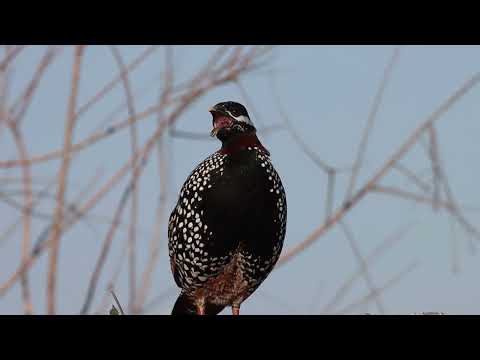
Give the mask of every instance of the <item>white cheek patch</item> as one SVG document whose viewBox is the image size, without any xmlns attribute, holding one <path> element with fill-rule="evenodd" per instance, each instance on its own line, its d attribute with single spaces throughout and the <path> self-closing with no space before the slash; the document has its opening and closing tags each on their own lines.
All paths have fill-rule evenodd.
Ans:
<svg viewBox="0 0 480 360">
<path fill-rule="evenodd" d="M 237 121 L 245 123 L 250 125 L 253 126 L 253 124 L 249 117 L 248 117 L 244 115 L 236 116 L 238 117 L 233 116 L 231 112 L 227 111 L 228 114 Z"/>
</svg>

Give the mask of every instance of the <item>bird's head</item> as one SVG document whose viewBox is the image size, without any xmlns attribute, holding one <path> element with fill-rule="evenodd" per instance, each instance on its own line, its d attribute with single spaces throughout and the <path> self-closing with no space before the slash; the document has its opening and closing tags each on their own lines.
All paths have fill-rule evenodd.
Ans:
<svg viewBox="0 0 480 360">
<path fill-rule="evenodd" d="M 243 134 L 245 135 L 255 133 L 256 130 L 245 107 L 239 103 L 228 101 L 230 102 L 220 102 L 208 110 L 212 115 L 213 130 L 211 132 L 211 137 L 217 137 L 220 141 L 224 142 L 237 137 Z"/>
</svg>

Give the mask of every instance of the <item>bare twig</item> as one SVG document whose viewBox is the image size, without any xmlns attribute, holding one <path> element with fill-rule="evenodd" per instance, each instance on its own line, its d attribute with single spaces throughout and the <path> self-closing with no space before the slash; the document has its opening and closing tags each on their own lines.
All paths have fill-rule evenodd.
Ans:
<svg viewBox="0 0 480 360">
<path fill-rule="evenodd" d="M 392 168 L 396 170 L 403 175 L 409 180 L 423 191 L 428 193 L 429 191 L 430 193 L 430 185 L 421 179 L 413 172 L 398 162 Z"/>
<path fill-rule="evenodd" d="M 125 261 L 128 249 L 128 243 L 125 243 L 122 248 L 121 253 L 117 262 L 115 266 L 111 277 L 107 285 L 107 290 L 104 295 L 103 299 L 97 310 L 96 309 L 95 314 L 104 314 L 109 303 L 109 294 L 108 290 L 114 288 L 122 269 L 123 265 Z"/>
<path fill-rule="evenodd" d="M 428 133 L 430 138 L 430 144 L 429 153 L 431 161 L 432 168 L 433 182 L 433 202 L 432 206 L 434 211 L 438 210 L 438 203 L 440 200 L 440 185 L 439 183 L 441 175 L 440 174 L 440 169 L 438 151 L 437 137 L 435 129 L 433 125 L 428 129 Z"/>
<path fill-rule="evenodd" d="M 328 173 L 327 188 L 326 201 L 325 216 L 325 220 L 323 221 L 327 221 L 330 217 L 332 213 L 334 204 L 335 187 L 336 177 L 336 171 L 331 169 Z"/>
<path fill-rule="evenodd" d="M 8 51 L 5 57 L 0 63 L 0 72 L 5 70 L 6 68 L 13 59 L 23 50 L 28 46 L 24 45 L 17 45 L 19 46 L 15 46 L 12 50 Z"/>
<path fill-rule="evenodd" d="M 31 238 L 32 208 L 33 199 L 32 192 L 32 179 L 30 167 L 29 165 L 22 166 L 24 194 L 24 208 L 23 217 L 24 233 L 22 243 L 22 261 L 26 260 L 30 254 Z M 22 289 L 22 296 L 24 311 L 25 314 L 33 314 L 33 307 L 28 278 L 27 274 L 23 274 L 21 281 Z M 21 159 L 26 159 L 29 157 L 26 145 L 16 125 L 12 123 L 10 127 Z"/>
<path fill-rule="evenodd" d="M 50 315 L 55 313 L 55 306 L 56 284 L 58 256 L 64 214 L 63 210 L 67 186 L 67 178 L 71 157 L 70 155 L 73 137 L 73 132 L 76 120 L 75 111 L 79 84 L 81 63 L 84 50 L 84 46 L 80 45 L 76 47 L 74 64 L 72 72 L 72 88 L 68 108 L 67 125 L 65 131 L 64 153 L 62 163 L 59 174 L 59 183 L 57 195 L 57 207 L 55 213 L 51 238 L 51 245 L 47 291 L 47 311 Z"/>
<path fill-rule="evenodd" d="M 316 165 L 323 171 L 327 174 L 336 170 L 328 164 L 317 155 L 304 141 L 301 136 L 297 133 L 295 129 L 292 125 L 288 117 L 281 104 L 281 100 L 276 92 L 273 82 L 271 85 L 272 91 L 275 97 L 278 109 L 283 120 L 286 129 L 292 137 L 296 143 L 312 162 Z"/>
<path fill-rule="evenodd" d="M 90 279 L 88 288 L 85 300 L 80 313 L 83 315 L 87 313 L 92 302 L 100 274 L 102 270 L 108 254 L 117 228 L 120 222 L 121 217 L 129 196 L 132 190 L 131 182 L 122 195 L 122 196 L 116 210 L 113 221 L 110 227 L 106 237 L 102 245 L 102 249 L 98 258 L 93 272 Z"/>
<path fill-rule="evenodd" d="M 392 56 L 388 62 L 383 74 L 383 77 L 378 90 L 375 96 L 372 107 L 370 111 L 367 123 L 357 152 L 357 156 L 353 166 L 353 168 L 346 194 L 345 201 L 350 200 L 353 191 L 355 187 L 359 169 L 361 168 L 368 143 L 369 137 L 373 129 L 374 124 L 378 112 L 387 86 L 395 64 L 400 54 L 400 48 L 396 47 L 393 52 Z"/>
<path fill-rule="evenodd" d="M 440 175 L 444 190 L 448 201 L 452 205 L 449 209 L 459 223 L 464 229 L 468 233 L 474 237 L 478 241 L 480 241 L 480 231 L 467 220 L 463 214 L 462 209 L 458 206 L 451 189 L 445 172 L 442 166 L 438 166 L 439 175 Z"/>
<path fill-rule="evenodd" d="M 380 313 L 385 314 L 385 308 L 383 302 L 377 289 L 375 285 L 372 277 L 369 271 L 367 262 L 362 255 L 351 230 L 343 220 L 338 223 L 343 231 L 356 260 L 358 262 L 361 273 L 365 280 L 365 282 L 370 291 L 378 309 Z"/>
<path fill-rule="evenodd" d="M 39 63 L 35 72 L 30 82 L 23 93 L 19 97 L 14 103 L 10 112 L 12 115 L 11 121 L 13 121 L 19 126 L 32 100 L 34 94 L 45 72 L 48 67 L 52 62 L 54 58 L 58 53 L 58 49 L 55 47 L 48 47 L 45 54 Z"/>
<path fill-rule="evenodd" d="M 351 200 L 342 206 L 334 213 L 330 219 L 318 227 L 305 239 L 289 251 L 284 254 L 277 263 L 277 267 L 281 266 L 310 246 L 321 236 L 340 220 L 350 210 L 372 189 L 411 148 L 418 140 L 421 135 L 436 121 L 443 115 L 467 93 L 480 82 L 480 73 L 477 73 L 471 77 L 443 103 L 419 126 L 412 133 L 403 144 L 365 184 L 352 196 Z M 475 234 L 471 227 L 468 227 L 471 233 Z"/>
<path fill-rule="evenodd" d="M 129 271 L 130 283 L 129 310 L 131 313 L 134 302 L 135 304 L 136 284 L 136 231 L 138 219 L 138 186 L 134 180 L 131 203 L 130 224 L 128 236 L 129 252 Z M 134 99 L 129 80 L 127 70 L 120 52 L 115 46 L 110 46 L 111 50 L 115 58 L 121 72 L 127 101 L 128 114 L 133 120 L 130 126 L 130 134 L 131 150 L 132 156 L 138 151 L 138 138 L 135 120 L 136 111 L 135 110 Z M 136 160 L 131 164 L 134 169 L 137 165 Z"/>
<path fill-rule="evenodd" d="M 165 212 L 168 190 L 168 169 L 169 165 L 167 153 L 167 143 L 163 141 L 164 137 L 160 137 L 157 143 L 157 150 L 160 184 L 160 192 L 157 209 L 154 233 L 151 240 L 150 245 L 149 258 L 144 272 L 142 278 L 142 284 L 139 291 L 138 302 L 135 308 L 135 312 L 140 313 L 145 302 L 150 288 L 154 269 L 160 253 L 160 241 L 162 232 L 161 227 L 163 223 L 162 220 Z M 171 88 L 173 81 L 173 69 L 167 53 L 166 70 L 166 74 L 164 89 L 161 93 L 160 98 L 160 103 L 164 102 Z M 157 126 L 161 126 L 161 120 L 162 112 L 158 111 Z M 168 134 L 167 132 L 164 136 Z"/>
<path fill-rule="evenodd" d="M 182 108 L 182 113 L 185 104 L 189 105 L 195 100 L 217 86 L 235 80 L 240 74 L 248 71 L 256 63 L 252 63 L 251 55 L 248 54 L 248 61 L 242 61 L 242 66 L 233 67 L 230 71 L 223 75 L 212 79 L 199 88 L 192 88 L 190 92 L 177 95 L 177 97 L 168 101 L 168 104 L 175 104 L 177 109 Z M 145 110 L 136 114 L 135 118 L 130 117 L 124 121 L 110 127 L 108 129 L 96 132 L 78 143 L 71 146 L 71 152 L 76 152 L 84 149 L 106 138 L 140 120 L 145 119 L 161 110 L 167 104 L 156 104 L 149 107 Z M 43 155 L 36 156 L 26 161 L 14 160 L 4 161 L 0 161 L 0 168 L 11 168 L 24 165 L 26 163 L 33 164 L 37 164 L 56 159 L 63 156 L 63 148 Z M 173 114 L 178 110 L 173 110 Z"/>
<path fill-rule="evenodd" d="M 376 261 L 380 259 L 386 251 L 390 250 L 397 242 L 403 239 L 412 226 L 408 225 L 409 226 L 404 226 L 387 238 L 379 245 L 365 258 L 365 262 L 371 265 Z M 358 266 L 358 270 L 354 273 L 340 286 L 331 299 L 324 307 L 321 312 L 324 313 L 330 313 L 335 306 L 344 298 L 357 279 L 360 277 L 363 272 L 362 266 Z"/>
<path fill-rule="evenodd" d="M 225 82 L 231 81 L 245 68 L 236 68 L 230 73 L 223 76 L 218 79 L 214 79 L 203 88 L 193 90 L 189 96 L 183 98 L 183 103 L 178 106 L 160 125 L 155 133 L 150 137 L 142 151 L 143 154 L 141 164 L 135 169 L 135 173 L 132 179 L 136 179 L 140 176 L 145 164 L 147 163 L 151 150 L 163 132 L 164 128 L 174 122 L 196 98 L 208 90 Z M 92 300 L 100 272 L 110 247 L 111 242 L 116 228 L 116 224 L 124 206 L 124 202 L 129 195 L 132 184 L 131 183 L 124 193 L 117 209 L 114 221 L 109 231 L 93 274 L 90 283 L 86 299 L 80 313 L 85 314 L 88 310 Z M 250 62 L 244 62 L 246 68 Z"/>
<path fill-rule="evenodd" d="M 237 86 L 240 92 L 243 99 L 245 100 L 246 104 L 250 110 L 255 119 L 255 121 L 259 123 L 261 127 L 265 127 L 264 124 L 255 107 L 252 100 L 248 94 L 248 93 L 241 82 L 238 78 L 234 81 Z"/>
<path fill-rule="evenodd" d="M 111 91 L 123 78 L 124 74 L 130 73 L 142 63 L 157 50 L 160 48 L 156 45 L 149 47 L 144 51 L 131 63 L 125 67 L 123 71 L 116 77 L 107 84 L 96 94 L 89 100 L 83 105 L 79 107 L 76 114 L 77 118 L 81 117 L 84 113 Z"/>
<path fill-rule="evenodd" d="M 377 290 L 382 293 L 388 289 L 392 287 L 402 280 L 407 275 L 417 268 L 419 264 L 418 260 L 410 263 L 406 268 L 393 277 Z M 374 294 L 370 291 L 367 295 L 359 300 L 352 303 L 337 312 L 337 314 L 343 314 L 350 313 L 359 307 L 369 302 L 374 298 Z"/>
<path fill-rule="evenodd" d="M 432 198 L 424 196 L 407 191 L 393 187 L 376 185 L 371 188 L 371 191 L 377 193 L 381 193 L 390 195 L 407 200 L 425 204 L 432 205 L 435 203 L 435 200 Z M 437 206 L 444 208 L 450 211 L 454 211 L 454 206 L 451 202 L 445 201 L 437 201 Z"/>
</svg>

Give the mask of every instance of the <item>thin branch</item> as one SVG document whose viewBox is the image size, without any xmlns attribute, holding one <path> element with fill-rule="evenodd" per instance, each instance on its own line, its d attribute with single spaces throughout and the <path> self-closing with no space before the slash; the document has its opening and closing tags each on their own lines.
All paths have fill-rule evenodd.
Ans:
<svg viewBox="0 0 480 360">
<path fill-rule="evenodd" d="M 332 170 L 328 172 L 327 185 L 326 203 L 325 214 L 325 220 L 323 221 L 327 221 L 330 217 L 332 213 L 334 204 L 335 187 L 336 179 L 336 170 Z"/>
<path fill-rule="evenodd" d="M 209 89 L 222 83 L 232 81 L 242 69 L 233 69 L 231 74 L 228 74 L 223 77 L 214 80 L 203 89 L 194 89 L 188 97 L 184 97 L 184 102 L 162 122 L 155 133 L 147 142 L 144 148 L 142 160 L 135 170 L 135 173 L 132 179 L 138 179 L 143 171 L 144 167 L 143 165 L 147 163 L 148 159 L 153 147 L 161 136 L 164 128 L 174 122 L 196 98 Z M 132 187 L 132 182 L 127 188 L 123 195 L 115 215 L 114 223 L 109 231 L 93 274 L 91 279 L 86 299 L 82 308 L 81 313 L 83 314 L 87 313 L 92 300 L 100 272 L 110 247 L 111 242 L 116 228 L 115 224 L 120 216 L 124 206 L 124 202 L 129 195 Z M 248 62 L 244 64 L 247 66 Z"/>
<path fill-rule="evenodd" d="M 389 250 L 398 242 L 403 239 L 408 232 L 412 228 L 411 224 L 407 226 L 404 226 L 387 238 L 374 249 L 365 259 L 366 263 L 373 265 L 374 262 L 378 260 Z M 331 299 L 324 307 L 320 313 L 331 313 L 333 309 L 347 294 L 355 282 L 361 275 L 363 272 L 362 266 L 357 266 L 358 270 L 354 273 L 340 286 Z"/>
<path fill-rule="evenodd" d="M 378 309 L 383 315 L 385 312 L 385 308 L 383 302 L 377 289 L 375 285 L 372 277 L 369 271 L 367 262 L 362 255 L 352 232 L 345 222 L 346 221 L 340 221 L 339 224 L 341 228 L 344 233 L 346 238 L 359 266 L 361 273 L 365 280 L 365 282 L 370 291 Z"/>
<path fill-rule="evenodd" d="M 108 290 L 114 288 L 123 267 L 126 257 L 128 249 L 128 243 L 125 243 L 122 248 L 121 253 L 117 262 L 115 266 L 114 265 L 114 270 L 112 275 L 107 285 L 107 290 L 105 293 L 102 301 L 95 313 L 96 315 L 105 313 L 109 303 L 109 294 Z"/>
<path fill-rule="evenodd" d="M 0 63 L 0 72 L 4 71 L 12 60 L 23 50 L 28 46 L 24 45 L 18 45 L 13 48 L 13 50 L 9 51 L 7 51 L 7 53 L 5 57 Z"/>
<path fill-rule="evenodd" d="M 26 260 L 30 254 L 31 240 L 32 210 L 33 197 L 32 194 L 32 179 L 30 166 L 26 165 L 22 167 L 23 180 L 22 178 L 24 193 L 24 199 L 23 226 L 24 228 L 22 244 L 22 261 Z M 22 297 L 24 312 L 26 314 L 33 314 L 33 304 L 32 304 L 30 288 L 27 274 L 24 273 L 21 280 L 22 292 Z M 29 157 L 27 147 L 16 125 L 12 123 L 10 127 L 18 150 L 19 156 L 22 159 L 26 159 Z"/>
<path fill-rule="evenodd" d="M 435 203 L 435 200 L 432 198 L 424 196 L 407 191 L 393 187 L 376 185 L 371 188 L 371 191 L 377 193 L 381 193 L 390 195 L 407 200 L 425 204 L 432 205 Z M 437 201 L 437 206 L 444 208 L 450 211 L 454 211 L 455 207 L 454 204 L 448 201 Z"/>
<path fill-rule="evenodd" d="M 248 93 L 242 84 L 239 78 L 237 78 L 234 83 L 236 84 L 240 92 L 242 97 L 245 101 L 247 105 L 255 119 L 255 121 L 259 123 L 261 127 L 265 127 L 263 122 L 257 111 L 256 107 L 254 105 L 252 100 L 248 94 Z"/>
<path fill-rule="evenodd" d="M 46 194 L 50 188 L 50 187 L 54 185 L 56 181 L 56 179 L 52 179 L 42 190 L 37 193 L 39 194 L 32 194 L 34 198 L 32 199 L 31 210 L 32 215 L 35 208 L 40 202 L 44 196 L 45 192 Z M 23 215 L 19 220 L 10 225 L 7 230 L 3 231 L 1 236 L 0 239 L 0 244 L 4 241 L 11 235 L 12 235 L 23 219 Z M 0 192 L 0 196 L 4 197 L 4 194 Z M 23 214 L 23 206 L 22 208 L 22 216 Z"/>
<path fill-rule="evenodd" d="M 130 223 L 128 238 L 129 248 L 129 275 L 130 283 L 129 310 L 131 313 L 134 302 L 135 303 L 136 287 L 136 231 L 138 219 L 138 185 L 133 181 L 133 189 L 131 202 Z M 111 50 L 115 58 L 121 73 L 126 97 L 129 117 L 134 120 L 130 126 L 130 134 L 131 152 L 132 156 L 138 151 L 138 138 L 135 120 L 135 114 L 136 114 L 133 94 L 131 88 L 130 83 L 124 62 L 120 52 L 115 46 L 110 46 Z M 131 164 L 134 169 L 137 165 L 136 160 Z"/>
<path fill-rule="evenodd" d="M 10 112 L 12 115 L 12 120 L 19 126 L 26 113 L 31 102 L 34 94 L 45 72 L 48 67 L 53 61 L 54 57 L 58 54 L 58 49 L 55 47 L 48 47 L 44 56 L 40 61 L 34 74 L 30 82 L 23 93 L 19 97 L 15 102 Z"/>
<path fill-rule="evenodd" d="M 64 215 L 63 211 L 67 186 L 67 179 L 71 157 L 70 155 L 73 137 L 73 132 L 76 120 L 75 112 L 80 76 L 80 70 L 82 58 L 84 51 L 84 46 L 80 45 L 76 47 L 74 64 L 72 72 L 72 85 L 68 108 L 67 123 L 65 131 L 64 152 L 61 166 L 58 177 L 59 181 L 57 196 L 57 206 L 55 213 L 51 238 L 51 246 L 49 266 L 47 290 L 47 311 L 50 315 L 55 314 L 55 306 L 56 284 L 58 258 L 60 241 Z"/>
<path fill-rule="evenodd" d="M 286 129 L 289 133 L 295 142 L 309 159 L 323 171 L 327 173 L 336 170 L 328 164 L 317 155 L 304 141 L 301 136 L 297 133 L 295 129 L 292 125 L 288 117 L 281 104 L 281 101 L 275 90 L 275 88 L 272 83 L 272 92 L 276 100 L 277 106 Z"/>
<path fill-rule="evenodd" d="M 120 102 L 101 122 L 100 120 L 99 124 L 94 128 L 94 132 L 97 132 L 108 127 L 112 122 L 117 119 L 127 106 L 127 101 Z M 145 95 L 152 93 L 152 89 L 157 87 L 161 75 L 157 75 L 152 77 L 148 83 L 147 83 L 141 88 L 135 92 L 135 99 L 138 101 L 143 99 Z"/>
<path fill-rule="evenodd" d="M 282 256 L 277 263 L 277 267 L 282 266 L 311 245 L 342 218 L 349 211 L 372 189 L 411 148 L 418 140 L 421 135 L 437 120 L 443 115 L 467 93 L 480 82 L 480 73 L 477 73 L 470 78 L 443 103 L 419 126 L 413 132 L 402 145 L 366 183 L 362 188 L 355 193 L 351 200 L 339 208 L 329 220 L 313 230 L 311 234 L 305 239 Z"/>
<path fill-rule="evenodd" d="M 128 65 L 125 68 L 122 72 L 108 83 L 102 89 L 83 105 L 79 107 L 76 115 L 78 119 L 89 109 L 96 103 L 102 99 L 106 95 L 121 81 L 125 73 L 130 73 L 142 63 L 157 50 L 159 49 L 159 45 L 150 46 Z"/>
<path fill-rule="evenodd" d="M 160 253 L 160 241 L 162 232 L 161 227 L 163 223 L 162 220 L 165 212 L 168 190 L 168 173 L 169 161 L 168 157 L 165 153 L 168 149 L 168 143 L 163 141 L 164 137 L 160 137 L 157 142 L 157 150 L 160 185 L 160 192 L 156 214 L 155 229 L 150 244 L 149 258 L 144 272 L 142 278 L 142 284 L 139 291 L 138 302 L 135 307 L 135 312 L 140 313 L 145 302 L 150 288 L 154 269 Z M 166 63 L 164 88 L 159 99 L 160 104 L 164 103 L 168 97 L 172 87 L 174 73 L 172 57 L 173 53 L 166 52 Z M 157 116 L 157 127 L 161 126 L 162 111 L 160 110 Z M 164 136 L 169 134 L 167 131 Z"/>
<path fill-rule="evenodd" d="M 418 267 L 419 263 L 418 261 L 413 261 L 415 262 L 410 263 L 406 268 L 393 277 L 377 290 L 383 294 L 384 292 L 398 283 L 410 273 Z M 355 302 L 350 304 L 336 313 L 339 314 L 345 314 L 350 313 L 356 309 L 356 308 L 360 307 L 369 302 L 374 298 L 374 294 L 370 291 L 366 296 Z"/>
<path fill-rule="evenodd" d="M 399 173 L 403 175 L 409 180 L 423 191 L 429 193 L 431 188 L 430 185 L 421 179 L 413 172 L 398 162 L 393 167 L 393 169 L 398 171 Z"/>
<path fill-rule="evenodd" d="M 109 229 L 105 239 L 102 245 L 101 251 L 97 259 L 95 267 L 90 279 L 85 300 L 84 301 L 80 314 L 83 315 L 87 314 L 88 311 L 93 300 L 93 298 L 99 278 L 113 241 L 114 236 L 120 222 L 121 217 L 129 196 L 132 190 L 131 182 L 125 190 L 120 200 L 115 213 L 113 221 Z"/>
<path fill-rule="evenodd" d="M 173 111 L 163 120 L 161 125 L 157 130 L 150 138 L 142 149 L 135 154 L 129 161 L 112 176 L 107 183 L 103 186 L 88 200 L 78 209 L 76 217 L 69 218 L 64 225 L 63 233 L 74 225 L 77 221 L 94 207 L 128 172 L 131 168 L 132 161 L 141 156 L 143 157 L 142 163 L 146 162 L 153 147 L 166 128 L 175 122 L 184 111 L 197 99 L 212 89 L 223 84 L 230 82 L 234 79 L 241 73 L 248 71 L 255 64 L 251 58 L 248 62 L 242 62 L 242 66 L 238 66 L 232 69 L 224 75 L 213 79 L 202 87 L 194 89 L 187 95 L 182 95 L 181 101 Z M 8 278 L 6 282 L 0 285 L 0 297 L 4 295 L 16 282 L 21 275 L 30 268 L 41 253 L 51 245 L 46 242 L 40 245 L 36 252 L 32 253 L 28 260 L 22 263 L 16 271 Z M 158 104 L 149 109 L 151 111 L 158 110 Z M 136 119 L 138 121 L 140 115 L 138 113 Z M 261 56 L 265 51 L 259 53 Z"/>
<path fill-rule="evenodd" d="M 212 79 L 207 83 L 201 87 L 192 89 L 189 93 L 179 95 L 175 98 L 168 101 L 168 104 L 177 104 L 177 109 L 182 108 L 185 103 L 189 104 L 199 97 L 203 95 L 210 90 L 218 86 L 235 80 L 240 73 L 246 72 L 255 64 L 251 64 L 252 58 L 248 62 L 242 61 L 242 66 L 233 68 L 228 73 L 217 78 Z M 86 148 L 110 136 L 119 131 L 128 127 L 133 123 L 147 118 L 156 113 L 167 104 L 156 104 L 137 114 L 135 118 L 130 117 L 127 119 L 102 131 L 96 132 L 78 143 L 71 146 L 71 152 L 77 152 Z M 0 161 L 0 168 L 10 168 L 18 166 L 22 166 L 26 163 L 33 164 L 37 164 L 56 159 L 63 156 L 63 148 L 46 154 L 34 157 L 25 161 L 16 160 Z"/>
<path fill-rule="evenodd" d="M 382 102 L 383 97 L 395 64 L 400 54 L 400 48 L 396 47 L 393 52 L 392 56 L 389 60 L 385 69 L 383 75 L 380 85 L 376 94 L 369 114 L 368 119 L 358 150 L 356 159 L 354 163 L 352 172 L 346 194 L 345 201 L 350 199 L 356 184 L 358 172 L 362 165 L 364 156 L 367 148 L 369 137 L 373 129 L 376 118 Z"/>
<path fill-rule="evenodd" d="M 465 231 L 471 235 L 478 241 L 480 241 L 480 231 L 467 220 L 463 214 L 454 197 L 444 170 L 440 165 L 438 168 L 441 179 L 446 196 L 448 201 L 451 205 L 450 211 L 454 216 L 462 227 L 463 227 Z"/>
<path fill-rule="evenodd" d="M 433 180 L 432 179 L 433 185 L 433 209 L 434 211 L 438 210 L 438 203 L 440 200 L 440 186 L 439 182 L 441 177 L 440 173 L 440 169 L 438 152 L 438 148 L 436 132 L 433 125 L 428 129 L 428 133 L 430 138 L 430 144 L 429 153 L 431 161 Z"/>
</svg>

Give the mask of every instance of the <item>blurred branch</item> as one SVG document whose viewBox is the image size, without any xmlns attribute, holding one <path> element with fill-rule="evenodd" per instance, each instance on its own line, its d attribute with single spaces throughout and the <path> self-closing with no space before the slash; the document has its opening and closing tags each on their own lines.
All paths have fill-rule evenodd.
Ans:
<svg viewBox="0 0 480 360">
<path fill-rule="evenodd" d="M 54 57 L 58 54 L 59 49 L 53 46 L 47 48 L 44 56 L 40 61 L 34 74 L 30 82 L 23 93 L 19 97 L 15 102 L 12 107 L 10 113 L 12 117 L 11 121 L 15 122 L 16 126 L 20 126 L 20 124 L 32 100 L 34 94 L 45 72 L 48 67 L 53 61 Z"/>
<path fill-rule="evenodd" d="M 100 91 L 87 101 L 84 105 L 80 106 L 76 114 L 77 118 L 79 118 L 90 108 L 104 97 L 124 78 L 125 74 L 130 73 L 142 63 L 156 51 L 160 46 L 157 45 L 149 47 L 143 52 L 130 64 L 123 68 L 124 70 L 116 77 L 103 87 Z"/>
<path fill-rule="evenodd" d="M 118 205 L 111 225 L 104 241 L 93 272 L 90 279 L 86 297 L 80 313 L 81 315 L 85 315 L 88 311 L 93 299 L 93 298 L 100 274 L 102 270 L 112 244 L 115 233 L 119 225 L 121 217 L 129 196 L 133 189 L 132 182 L 128 185 L 121 197 Z"/>
<path fill-rule="evenodd" d="M 357 156 L 353 166 L 352 172 L 346 194 L 345 201 L 349 201 L 356 184 L 359 169 L 361 168 L 367 147 L 368 143 L 369 137 L 373 129 L 376 118 L 382 102 L 383 97 L 395 64 L 400 54 L 400 48 L 396 47 L 385 69 L 381 83 L 375 96 L 373 104 L 369 114 L 368 120 L 357 152 Z"/>
<path fill-rule="evenodd" d="M 412 226 L 408 225 L 401 228 L 393 234 L 385 239 L 382 243 L 375 248 L 365 259 L 366 263 L 371 265 L 382 257 L 386 251 L 390 250 L 396 243 L 403 239 Z M 331 313 L 333 309 L 346 295 L 355 282 L 361 275 L 363 272 L 363 268 L 358 264 L 358 270 L 349 277 L 338 289 L 335 293 L 331 300 L 325 305 L 321 312 L 322 313 Z"/>
<path fill-rule="evenodd" d="M 160 243 L 163 223 L 162 221 L 166 208 L 166 204 L 168 192 L 169 167 L 171 162 L 168 156 L 168 142 L 164 141 L 165 136 L 170 134 L 167 132 L 157 140 L 157 149 L 158 165 L 160 185 L 160 191 L 157 208 L 154 232 L 150 242 L 149 258 L 142 277 L 142 284 L 139 291 L 138 301 L 134 309 L 134 313 L 141 313 L 150 289 L 154 270 L 160 253 Z M 159 101 L 160 105 L 166 102 L 170 93 L 174 82 L 173 53 L 167 51 L 166 54 L 164 83 L 163 90 L 160 95 Z M 157 117 L 157 126 L 161 127 L 162 111 L 159 111 Z"/>
<path fill-rule="evenodd" d="M 382 293 L 395 285 L 408 275 L 410 273 L 418 267 L 419 263 L 416 261 L 410 263 L 406 268 L 393 277 L 377 290 Z M 370 291 L 367 295 L 359 300 L 352 303 L 337 312 L 337 314 L 345 314 L 350 313 L 356 309 L 369 302 L 374 298 L 375 294 Z"/>
<path fill-rule="evenodd" d="M 129 249 L 129 266 L 130 290 L 129 305 L 130 313 L 135 302 L 136 287 L 136 231 L 138 219 L 138 186 L 133 178 L 132 186 L 133 188 L 131 203 L 130 224 L 128 237 Z M 111 50 L 115 58 L 121 73 L 124 86 L 125 94 L 127 101 L 127 105 L 129 117 L 133 120 L 130 126 L 130 134 L 131 152 L 132 156 L 138 151 L 138 138 L 135 120 L 136 111 L 135 110 L 134 99 L 129 80 L 127 70 L 119 50 L 114 46 L 110 46 Z M 137 167 L 136 160 L 132 164 L 133 169 Z"/>
<path fill-rule="evenodd" d="M 26 45 L 19 45 L 12 48 L 14 49 L 11 50 L 7 50 L 7 52 L 4 58 L 0 63 L 0 72 L 5 70 L 6 68 L 13 59 L 23 50 L 28 46 Z"/>
<path fill-rule="evenodd" d="M 431 161 L 432 166 L 433 182 L 433 209 L 435 212 L 438 208 L 438 203 L 440 200 L 440 188 L 439 184 L 441 175 L 440 174 L 440 169 L 438 151 L 437 137 L 435 129 L 433 125 L 429 127 L 428 132 L 430 139 L 430 144 L 429 153 Z"/>
<path fill-rule="evenodd" d="M 363 257 L 353 235 L 351 230 L 343 220 L 338 223 L 344 233 L 346 238 L 359 266 L 361 275 L 364 277 L 366 284 L 370 291 L 378 309 L 380 313 L 385 314 L 385 309 L 380 294 L 377 289 L 375 285 L 372 277 L 369 271 L 367 261 Z"/>
<path fill-rule="evenodd" d="M 427 197 L 417 194 L 400 189 L 393 187 L 391 187 L 376 185 L 371 188 L 371 191 L 377 193 L 381 193 L 390 195 L 410 201 L 414 201 L 420 203 L 424 203 L 432 206 L 435 202 L 434 198 Z M 454 205 L 452 203 L 444 201 L 437 201 L 437 206 L 442 207 L 450 211 L 454 209 Z"/>
<path fill-rule="evenodd" d="M 350 200 L 334 212 L 334 214 L 325 222 L 312 231 L 309 236 L 284 254 L 278 261 L 277 266 L 278 267 L 283 265 L 314 243 L 320 237 L 334 225 L 343 218 L 343 216 L 347 213 L 365 197 L 393 167 L 412 147 L 418 140 L 423 133 L 429 129 L 429 127 L 443 115 L 467 93 L 480 82 L 480 72 L 470 78 L 443 103 L 419 126 L 412 133 L 403 144 L 365 184 L 352 196 Z M 477 234 L 471 226 L 467 226 L 470 233 Z"/>
<path fill-rule="evenodd" d="M 297 133 L 295 129 L 292 125 L 286 113 L 283 108 L 281 101 L 272 82 L 272 92 L 276 99 L 276 103 L 279 111 L 284 123 L 286 129 L 292 137 L 295 142 L 313 163 L 317 165 L 320 169 L 326 173 L 334 172 L 337 170 L 328 164 L 323 160 L 306 144 L 301 136 Z"/>
<path fill-rule="evenodd" d="M 134 171 L 133 179 L 139 178 L 144 168 L 143 165 L 147 163 L 150 154 L 154 146 L 162 134 L 164 129 L 178 119 L 188 106 L 200 96 L 209 90 L 223 83 L 231 81 L 236 78 L 241 71 L 247 67 L 252 59 L 240 59 L 244 67 L 234 68 L 228 73 L 217 79 L 212 79 L 210 83 L 206 84 L 204 88 L 197 89 L 193 89 L 189 95 L 183 97 L 183 102 L 168 116 L 161 123 L 156 131 L 148 140 L 146 144 L 141 151 L 142 159 L 139 165 Z M 116 228 L 116 224 L 121 214 L 124 204 L 129 195 L 132 184 L 130 183 L 123 195 L 119 205 L 117 209 L 114 221 L 105 240 L 103 248 L 91 279 L 87 296 L 81 311 L 82 314 L 87 313 L 91 303 L 101 269 L 110 247 L 111 242 Z M 138 153 L 127 162 L 131 165 Z M 0 295 L 2 290 L 0 287 Z"/>
<path fill-rule="evenodd" d="M 55 314 L 56 279 L 57 275 L 57 268 L 59 248 L 64 215 L 63 211 L 67 186 L 67 179 L 71 157 L 71 149 L 76 118 L 75 113 L 80 76 L 80 67 L 85 48 L 83 45 L 78 45 L 75 50 L 75 58 L 72 73 L 72 83 L 71 94 L 69 99 L 67 123 L 65 131 L 65 137 L 63 157 L 61 166 L 58 177 L 59 181 L 57 196 L 57 205 L 54 218 L 52 233 L 50 241 L 51 245 L 49 267 L 47 290 L 47 310 L 48 314 Z"/>
<path fill-rule="evenodd" d="M 429 191 L 430 193 L 430 185 L 426 183 L 426 182 L 419 178 L 419 176 L 414 173 L 410 170 L 398 162 L 393 167 L 394 170 L 396 170 L 403 175 L 409 180 L 423 191 L 428 193 Z"/>
<path fill-rule="evenodd" d="M 33 199 L 32 192 L 32 179 L 31 170 L 29 165 L 22 166 L 22 179 L 24 191 L 24 199 L 23 226 L 24 227 L 22 245 L 21 244 L 22 261 L 26 260 L 30 254 L 31 238 L 32 208 Z M 30 288 L 27 274 L 26 273 L 22 275 L 21 283 L 24 314 L 33 314 L 33 304 L 32 304 Z M 27 148 L 22 136 L 19 131 L 16 123 L 12 123 L 10 126 L 20 159 L 26 159 L 29 157 Z"/>
</svg>

